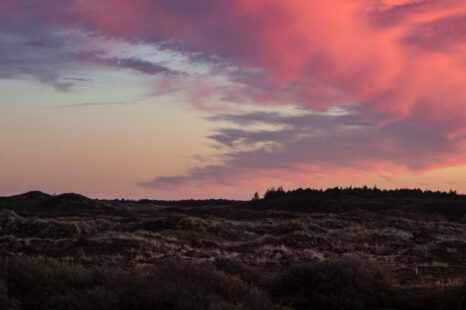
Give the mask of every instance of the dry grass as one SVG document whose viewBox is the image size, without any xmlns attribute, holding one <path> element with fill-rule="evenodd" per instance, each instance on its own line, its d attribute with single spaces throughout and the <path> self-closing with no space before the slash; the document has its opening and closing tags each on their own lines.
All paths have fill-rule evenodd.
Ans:
<svg viewBox="0 0 466 310">
<path fill-rule="evenodd" d="M 410 297 L 418 309 L 431 295 L 442 301 L 458 288 L 466 276 L 466 223 L 448 221 L 437 216 L 417 216 L 413 213 L 391 212 L 378 213 L 354 210 L 336 213 L 305 213 L 298 211 L 241 209 L 228 208 L 167 210 L 157 207 L 124 205 L 121 201 L 114 207 L 118 210 L 110 213 L 100 212 L 110 205 L 95 204 L 81 197 L 73 197 L 98 210 L 90 217 L 62 214 L 58 216 L 44 216 L 45 209 L 32 217 L 33 209 L 11 206 L 25 212 L 21 215 L 8 209 L 0 209 L 0 257 L 9 261 L 10 271 L 13 262 L 20 257 L 31 257 L 36 269 L 14 267 L 32 274 L 44 269 L 45 277 L 56 277 L 51 270 L 75 279 L 52 284 L 66 286 L 83 280 L 91 289 L 79 291 L 76 296 L 61 295 L 55 302 L 61 305 L 76 302 L 77 295 L 98 304 L 102 300 L 101 309 L 109 308 L 115 293 L 104 286 L 89 284 L 89 278 L 104 266 L 109 274 L 117 274 L 127 281 L 139 281 L 149 283 L 139 265 L 156 265 L 168 259 L 176 259 L 179 265 L 194 268 L 190 276 L 201 277 L 199 269 L 211 275 L 202 281 L 218 281 L 231 284 L 239 295 L 239 300 L 226 286 L 222 292 L 215 291 L 213 283 L 206 286 L 202 296 L 209 302 L 198 309 L 261 309 L 248 298 L 258 298 L 271 307 L 269 298 L 260 292 L 268 292 L 278 304 L 288 304 L 290 300 L 278 294 L 271 285 L 285 276 L 284 272 L 300 266 L 321 266 L 344 258 L 367 262 L 389 271 L 392 276 L 394 293 L 402 297 L 400 303 L 410 304 Z M 0 279 L 0 303 L 8 308 L 19 307 L 20 296 L 4 274 Z M 190 302 L 193 298 L 190 292 L 203 284 L 189 281 L 184 298 Z M 163 282 L 153 282 L 166 288 L 168 295 L 175 288 Z M 455 309 L 453 304 L 441 303 L 437 309 Z M 167 268 L 160 276 L 171 279 Z M 132 272 L 138 274 L 138 279 L 128 278 Z M 79 214 L 87 214 L 85 207 L 80 207 Z M 144 294 L 156 293 L 139 287 Z M 364 288 L 350 294 L 355 298 Z M 24 283 L 36 281 L 31 275 Z M 23 309 L 29 309 L 27 301 L 23 301 Z M 358 272 L 350 273 L 351 277 L 360 277 Z M 252 290 L 252 295 L 245 294 L 245 290 Z M 60 200 L 71 213 L 69 205 Z M 142 295 L 141 299 L 150 299 L 148 295 Z M 182 282 L 179 277 L 170 280 Z M 123 211 L 129 215 L 120 216 Z M 211 297 L 210 290 L 216 293 Z"/>
</svg>

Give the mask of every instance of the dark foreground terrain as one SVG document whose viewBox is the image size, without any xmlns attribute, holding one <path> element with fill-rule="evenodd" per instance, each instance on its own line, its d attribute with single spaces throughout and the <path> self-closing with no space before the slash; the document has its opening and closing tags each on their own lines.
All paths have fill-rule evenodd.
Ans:
<svg viewBox="0 0 466 310">
<path fill-rule="evenodd" d="M 50 195 L 39 192 L 0 198 L 0 309 L 466 309 L 466 197 L 455 193 L 423 192 L 419 190 L 381 191 L 377 189 L 344 189 L 284 191 L 280 189 L 269 190 L 263 198 L 245 202 L 221 200 L 193 201 L 164 201 L 92 200 L 76 194 Z"/>
</svg>

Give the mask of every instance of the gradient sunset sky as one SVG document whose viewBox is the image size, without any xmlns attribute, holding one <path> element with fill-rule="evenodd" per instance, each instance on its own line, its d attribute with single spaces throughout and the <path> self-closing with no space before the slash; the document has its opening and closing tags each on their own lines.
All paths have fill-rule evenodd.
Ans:
<svg viewBox="0 0 466 310">
<path fill-rule="evenodd" d="M 250 198 L 255 191 L 262 193 L 269 187 L 282 185 L 286 188 L 376 185 L 381 188 L 412 188 L 466 191 L 466 0 L 51 0 L 0 0 L 0 197 L 37 189 L 51 193 L 76 192 L 95 198 L 143 198 L 166 199 L 197 198 Z"/>
</svg>

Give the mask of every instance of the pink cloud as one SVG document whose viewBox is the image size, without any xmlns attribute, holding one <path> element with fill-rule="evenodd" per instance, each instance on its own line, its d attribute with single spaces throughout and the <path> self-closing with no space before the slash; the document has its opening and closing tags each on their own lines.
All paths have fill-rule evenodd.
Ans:
<svg viewBox="0 0 466 310">
<path fill-rule="evenodd" d="M 466 3 L 462 1 L 385 1 L 363 0 L 356 1 L 336 0 L 321 2 L 299 0 L 211 1 L 196 2 L 190 1 L 105 0 L 101 1 L 82 0 L 77 2 L 79 11 L 89 23 L 99 31 L 128 39 L 155 41 L 175 39 L 182 40 L 190 50 L 222 55 L 242 66 L 263 68 L 276 89 L 295 83 L 302 83 L 302 94 L 294 94 L 310 106 L 322 107 L 322 100 L 315 100 L 316 93 L 309 94 L 308 89 L 315 88 L 317 83 L 333 87 L 340 92 L 340 96 L 329 96 L 327 105 L 350 101 L 365 102 L 375 109 L 399 118 L 408 116 L 415 105 L 436 105 L 442 116 L 445 101 L 458 110 L 464 103 L 466 88 L 465 48 L 464 35 L 454 28 L 465 29 Z M 400 15 L 404 18 L 398 22 L 381 27 L 376 21 Z M 268 93 L 263 93 L 258 98 L 267 99 Z M 432 42 L 438 32 L 443 36 Z M 267 88 L 270 93 L 277 91 L 272 88 Z"/>
<path fill-rule="evenodd" d="M 8 14 L 17 19 L 29 17 L 60 27 L 77 27 L 110 38 L 161 45 L 200 59 L 207 62 L 227 62 L 237 67 L 236 75 L 228 73 L 231 80 L 240 83 L 239 94 L 227 93 L 228 97 L 237 100 L 249 100 L 257 105 L 278 104 L 296 105 L 323 111 L 329 107 L 354 102 L 363 106 L 356 112 L 362 121 L 368 121 L 372 124 L 368 145 L 363 141 L 350 144 L 353 149 L 367 147 L 368 154 L 350 150 L 355 159 L 368 162 L 367 167 L 378 167 L 391 160 L 395 165 L 419 170 L 464 163 L 464 139 L 466 132 L 466 2 L 462 0 L 331 0 L 323 1 L 295 0 L 207 0 L 203 1 L 183 0 L 68 0 L 59 4 L 55 0 L 48 2 L 59 7 L 49 11 L 49 6 L 40 7 L 33 1 L 26 1 L 20 6 L 17 1 L 7 1 L 0 3 L 0 14 Z M 212 173 L 217 179 L 226 178 L 234 171 L 239 175 L 249 177 L 249 171 L 245 167 L 253 164 L 242 157 L 243 153 L 235 152 L 225 166 L 194 169 L 188 177 L 157 178 L 155 184 L 192 182 L 196 177 L 206 183 L 213 182 Z M 195 81 L 193 106 L 205 110 L 211 110 L 210 100 L 218 90 L 202 81 Z M 358 162 L 335 157 L 333 166 L 329 164 L 326 169 L 354 167 Z M 298 160 L 289 153 L 281 153 L 278 157 L 270 156 L 271 163 L 279 166 L 285 160 Z M 147 71 L 146 63 L 127 60 L 121 67 Z M 315 164 L 315 159 L 299 158 L 298 165 Z M 338 149 L 338 145 L 332 145 L 333 149 L 322 155 L 330 156 Z M 262 173 L 273 170 L 271 165 L 255 171 Z M 256 76 L 249 72 L 254 69 L 261 71 Z M 422 152 L 423 160 L 418 160 L 418 152 Z M 420 146 L 415 144 L 420 140 L 424 143 Z M 378 168 L 370 168 L 377 174 Z M 406 130 L 396 130 L 397 126 Z"/>
<path fill-rule="evenodd" d="M 408 116 L 415 105 L 437 105 L 441 117 L 445 101 L 458 110 L 463 105 L 466 94 L 466 68 L 464 32 L 457 30 L 466 28 L 466 3 L 461 0 L 394 1 L 360 0 L 355 1 L 339 0 L 320 1 L 290 0 L 186 1 L 150 0 L 69 0 L 66 7 L 62 5 L 50 11 L 48 6 L 41 7 L 28 0 L 20 6 L 16 1 L 5 1 L 1 8 L 15 16 L 22 15 L 40 17 L 54 23 L 84 27 L 110 37 L 117 37 L 132 41 L 142 41 L 156 43 L 169 40 L 181 40 L 188 51 L 219 55 L 226 58 L 243 67 L 263 68 L 266 72 L 269 85 L 264 92 L 254 97 L 263 102 L 288 85 L 301 84 L 299 92 L 294 92 L 292 98 L 313 107 L 323 108 L 325 103 L 329 105 L 350 101 L 363 102 L 380 112 L 387 113 L 396 118 Z M 393 23 L 378 23 L 387 19 L 394 19 Z M 328 88 L 336 89 L 337 93 L 328 94 Z M 70 17 L 66 20 L 62 19 L 63 12 Z"/>
</svg>

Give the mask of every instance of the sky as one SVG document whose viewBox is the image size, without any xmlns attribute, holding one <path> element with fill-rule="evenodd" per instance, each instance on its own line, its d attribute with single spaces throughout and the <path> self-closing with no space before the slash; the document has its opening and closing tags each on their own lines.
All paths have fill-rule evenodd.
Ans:
<svg viewBox="0 0 466 310">
<path fill-rule="evenodd" d="M 0 196 L 36 190 L 52 193 L 75 192 L 95 198 L 141 198 L 164 199 L 202 198 L 249 199 L 256 190 L 262 194 L 267 188 L 281 186 L 287 189 L 302 187 L 323 188 L 339 186 L 376 186 L 380 188 L 415 188 L 466 192 L 466 1 L 458 0 L 124 0 L 0 0 Z"/>
</svg>

